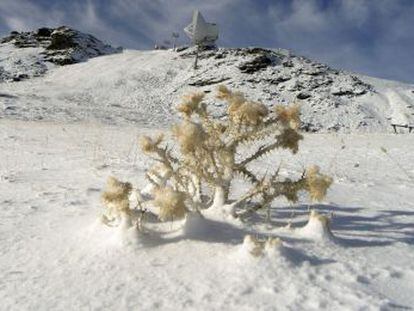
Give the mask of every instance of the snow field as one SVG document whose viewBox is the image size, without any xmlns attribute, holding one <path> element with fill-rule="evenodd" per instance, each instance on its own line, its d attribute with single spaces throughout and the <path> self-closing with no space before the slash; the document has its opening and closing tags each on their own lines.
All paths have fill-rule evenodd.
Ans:
<svg viewBox="0 0 414 311">
<path fill-rule="evenodd" d="M 102 226 L 97 220 L 102 207 L 99 198 L 107 176 L 114 175 L 142 189 L 146 184 L 143 175 L 150 162 L 138 151 L 137 135 L 154 133 L 154 128 L 111 126 L 89 123 L 28 122 L 1 120 L 0 125 L 0 263 L 0 297 L 3 310 L 64 309 L 78 310 L 127 309 L 154 310 L 223 310 L 318 310 L 322 309 L 351 310 L 387 310 L 407 308 L 413 305 L 414 275 L 414 211 L 414 164 L 412 160 L 414 149 L 414 136 L 381 134 L 361 135 L 314 134 L 306 136 L 297 157 L 282 153 L 263 158 L 260 169 L 277 164 L 284 157 L 282 172 L 293 171 L 299 174 L 305 166 L 316 163 L 336 180 L 325 203 L 310 207 L 325 215 L 332 216 L 331 227 L 333 237 L 326 239 L 326 232 L 314 222 L 307 225 L 309 202 L 303 197 L 296 208 L 283 201 L 273 204 L 271 225 L 266 223 L 264 213 L 250 219 L 247 224 L 234 220 L 223 221 L 207 213 L 205 219 L 194 218 L 185 224 L 179 221 L 156 226 L 148 221 L 149 232 L 139 235 Z M 262 256 L 251 256 L 242 241 L 248 234 L 261 240 L 271 237 L 281 237 L 281 244 Z"/>
</svg>

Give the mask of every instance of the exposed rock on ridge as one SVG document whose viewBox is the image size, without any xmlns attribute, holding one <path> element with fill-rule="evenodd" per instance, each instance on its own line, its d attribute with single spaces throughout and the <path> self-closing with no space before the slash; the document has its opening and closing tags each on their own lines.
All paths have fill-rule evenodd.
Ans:
<svg viewBox="0 0 414 311">
<path fill-rule="evenodd" d="M 318 131 L 323 128 L 335 131 L 340 128 L 353 128 L 364 127 L 367 123 L 359 109 L 353 105 L 348 105 L 348 103 L 366 94 L 371 94 L 375 92 L 373 86 L 363 81 L 355 75 L 342 71 L 333 69 L 326 65 L 312 61 L 304 57 L 294 55 L 287 50 L 279 49 L 247 48 L 220 48 L 199 51 L 198 70 L 194 73 L 194 77 L 188 79 L 188 85 L 202 87 L 203 91 L 210 92 L 214 84 L 223 83 L 234 89 L 239 89 L 250 96 L 257 94 L 261 96 L 256 99 L 270 106 L 275 103 L 287 103 L 298 102 L 301 106 L 304 113 L 303 128 L 308 131 Z M 319 115 L 328 114 L 332 109 L 343 110 L 340 114 L 349 115 L 357 124 L 351 124 L 345 119 L 329 120 L 330 124 L 321 124 Z M 194 48 L 189 48 L 179 52 L 180 57 L 185 58 L 195 57 Z M 216 107 L 219 112 L 220 107 Z"/>
<path fill-rule="evenodd" d="M 0 81 L 18 81 L 35 76 L 39 76 L 45 73 L 48 67 L 47 63 L 58 65 L 66 65 L 81 62 L 94 57 L 121 52 L 123 48 L 115 48 L 106 44 L 89 34 L 85 34 L 65 26 L 55 28 L 41 28 L 35 31 L 27 32 L 22 32 L 12 31 L 9 36 L 0 39 L 1 46 L 6 46 L 6 56 L 0 55 Z"/>
<path fill-rule="evenodd" d="M 75 63 L 86 60 L 93 57 L 110 54 L 122 51 L 122 48 L 115 48 L 106 44 L 89 34 L 85 34 L 65 26 L 54 28 L 41 28 L 33 32 L 13 32 L 8 36 L 2 39 L 1 43 L 12 42 L 17 48 L 38 47 L 42 47 L 46 50 L 41 54 L 45 55 L 45 60 L 59 65 L 63 65 Z"/>
</svg>

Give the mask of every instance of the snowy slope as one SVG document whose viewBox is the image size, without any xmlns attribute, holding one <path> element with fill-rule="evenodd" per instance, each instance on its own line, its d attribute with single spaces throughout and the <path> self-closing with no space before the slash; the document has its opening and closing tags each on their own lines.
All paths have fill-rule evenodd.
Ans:
<svg viewBox="0 0 414 311">
<path fill-rule="evenodd" d="M 183 94 L 191 90 L 214 91 L 217 85 L 222 83 L 247 94 L 250 99 L 261 101 L 269 106 L 296 102 L 300 104 L 302 111 L 303 129 L 309 131 L 370 132 L 391 132 L 391 123 L 412 125 L 414 121 L 414 86 L 405 84 L 364 77 L 336 70 L 281 50 L 245 49 L 221 49 L 212 51 L 203 51 L 200 55 L 198 70 L 193 70 L 194 50 L 188 49 L 180 52 L 168 51 L 136 51 L 128 50 L 121 53 L 92 59 L 87 62 L 50 69 L 44 76 L 14 83 L 0 83 L 0 117 L 28 120 L 58 120 L 67 121 L 94 120 L 108 124 L 133 124 L 138 123 L 169 125 L 176 115 L 173 108 Z M 220 116 L 226 107 L 217 102 L 215 113 Z M 11 47 L 2 44 L 0 50 L 4 53 Z M 44 69 L 33 67 L 34 72 Z"/>
<path fill-rule="evenodd" d="M 303 165 L 317 163 L 336 179 L 324 205 L 314 206 L 318 211 L 333 215 L 332 229 L 334 240 L 321 240 L 309 234 L 309 230 L 302 232 L 282 228 L 291 220 L 295 229 L 303 226 L 307 213 L 307 204 L 293 208 L 283 201 L 274 205 L 272 226 L 267 226 L 263 219 L 252 219 L 252 225 L 209 218 L 206 229 L 201 222 L 188 233 L 181 231 L 181 222 L 169 223 L 160 233 L 134 238 L 125 236 L 123 246 L 114 231 L 95 224 L 101 207 L 99 196 L 106 177 L 112 174 L 142 187 L 145 183 L 143 172 L 149 162 L 136 148 L 137 135 L 154 131 L 146 128 L 104 126 L 97 124 L 69 124 L 42 122 L 4 121 L 0 122 L 0 246 L 0 296 L 1 310 L 263 310 L 408 310 L 413 306 L 414 276 L 414 191 L 413 137 L 402 135 L 306 135 L 301 151 L 289 160 L 285 168 L 300 173 Z M 242 245 L 244 235 L 250 233 L 260 236 L 269 235 L 282 237 L 284 247 L 272 255 L 257 259 L 246 253 Z M 279 161 L 277 156 L 265 158 L 259 165 L 265 167 Z M 393 161 L 380 150 L 385 147 Z M 403 165 L 402 171 L 396 163 Z"/>
</svg>

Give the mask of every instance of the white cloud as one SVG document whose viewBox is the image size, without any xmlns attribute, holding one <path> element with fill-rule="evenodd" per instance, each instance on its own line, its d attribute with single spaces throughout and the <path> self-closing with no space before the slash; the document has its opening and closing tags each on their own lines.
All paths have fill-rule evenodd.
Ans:
<svg viewBox="0 0 414 311">
<path fill-rule="evenodd" d="M 21 31 L 25 30 L 29 30 L 39 26 L 40 25 L 56 25 L 60 23 L 65 14 L 59 10 L 51 10 L 45 11 L 30 1 L 24 0 L 1 0 L 0 5 L 0 18 L 5 21 L 6 26 L 10 29 Z"/>
</svg>

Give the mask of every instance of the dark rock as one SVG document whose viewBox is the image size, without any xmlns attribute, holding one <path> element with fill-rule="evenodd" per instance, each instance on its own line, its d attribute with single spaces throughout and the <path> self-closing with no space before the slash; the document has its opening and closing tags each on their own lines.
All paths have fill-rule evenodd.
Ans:
<svg viewBox="0 0 414 311">
<path fill-rule="evenodd" d="M 292 61 L 291 60 L 287 60 L 283 62 L 282 61 L 282 65 L 285 67 L 294 67 L 294 65 Z"/>
<path fill-rule="evenodd" d="M 20 80 L 27 79 L 29 78 L 29 75 L 27 74 L 20 74 L 17 76 Z"/>
<path fill-rule="evenodd" d="M 258 83 L 261 81 L 253 78 L 249 78 L 245 80 L 246 82 L 251 83 Z"/>
<path fill-rule="evenodd" d="M 180 46 L 182 47 L 178 47 L 174 50 L 177 52 L 181 52 L 186 50 L 190 47 L 186 46 Z"/>
<path fill-rule="evenodd" d="M 305 92 L 301 92 L 297 94 L 296 97 L 298 99 L 303 100 L 311 97 L 311 95 L 309 93 Z"/>
<path fill-rule="evenodd" d="M 43 28 L 39 28 L 37 31 L 36 36 L 43 37 L 50 37 L 53 31 L 53 29 L 44 27 Z"/>
<path fill-rule="evenodd" d="M 313 123 L 309 122 L 302 122 L 300 128 L 302 131 L 306 132 L 310 132 L 312 133 L 320 131 L 321 128 L 323 128 L 319 125 L 314 125 Z"/>
<path fill-rule="evenodd" d="M 289 75 L 281 75 L 275 79 L 273 80 L 278 83 L 282 83 L 287 81 L 291 79 L 291 76 Z"/>
<path fill-rule="evenodd" d="M 333 132 L 338 132 L 342 127 L 343 129 L 344 125 L 339 123 L 337 123 L 328 127 L 327 128 L 328 131 Z"/>
<path fill-rule="evenodd" d="M 77 45 L 73 38 L 74 36 L 73 34 L 65 32 L 53 32 L 51 36 L 51 42 L 49 46 L 45 49 L 52 50 L 60 50 L 73 48 L 77 46 Z"/>
<path fill-rule="evenodd" d="M 0 93 L 0 97 L 12 99 L 15 98 L 17 98 L 17 96 L 9 94 L 4 93 Z"/>
<path fill-rule="evenodd" d="M 242 50 L 247 54 L 260 54 L 262 55 L 271 53 L 272 51 L 267 49 L 259 48 L 247 48 Z"/>
<path fill-rule="evenodd" d="M 364 127 L 368 125 L 367 121 L 363 120 L 359 122 L 358 127 Z"/>
<path fill-rule="evenodd" d="M 252 60 L 245 62 L 242 64 L 238 66 L 238 67 L 242 73 L 246 73 L 250 74 L 266 68 L 272 64 L 272 59 L 266 55 L 261 55 L 256 57 Z"/>
<path fill-rule="evenodd" d="M 340 88 L 336 90 L 331 91 L 333 92 L 331 93 L 336 96 L 343 96 L 350 95 L 354 95 L 353 91 L 349 89 L 344 89 Z"/>
<path fill-rule="evenodd" d="M 21 48 L 38 47 L 38 46 L 37 42 L 33 41 L 27 41 L 20 39 L 16 39 L 14 43 L 15 46 L 19 48 Z"/>
<path fill-rule="evenodd" d="M 308 70 L 303 70 L 302 72 L 307 75 L 316 76 L 317 76 L 323 73 L 323 71 L 316 69 L 306 69 Z"/>
<path fill-rule="evenodd" d="M 201 59 L 207 59 L 215 56 L 218 50 L 218 48 L 214 46 L 198 47 L 200 48 L 198 48 L 194 46 L 192 47 L 187 47 L 184 49 L 180 49 L 180 48 L 176 50 L 178 52 L 185 51 L 184 53 L 180 53 L 180 57 L 185 58 L 192 58 L 196 56 L 198 53 L 198 58 Z"/>
<path fill-rule="evenodd" d="M 216 84 L 229 80 L 231 78 L 226 77 L 222 77 L 224 78 L 208 79 L 205 80 L 201 79 L 197 80 L 193 82 L 189 82 L 188 85 L 193 86 L 204 86 Z"/>
</svg>

